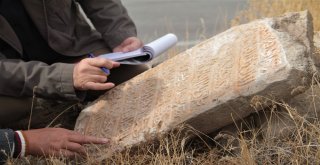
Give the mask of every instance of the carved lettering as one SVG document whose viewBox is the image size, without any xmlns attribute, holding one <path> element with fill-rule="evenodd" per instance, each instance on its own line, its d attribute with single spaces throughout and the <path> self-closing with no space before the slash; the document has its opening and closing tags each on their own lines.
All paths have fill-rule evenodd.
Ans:
<svg viewBox="0 0 320 165">
<path fill-rule="evenodd" d="M 137 144 L 153 138 L 160 134 L 165 133 L 169 130 L 184 122 L 204 133 L 209 133 L 246 116 L 255 111 L 250 105 L 250 98 L 258 94 L 268 96 L 271 91 L 275 98 L 279 98 L 291 96 L 291 89 L 300 84 L 302 78 L 310 76 L 311 67 L 304 61 L 311 61 L 306 47 L 301 43 L 289 40 L 291 37 L 281 37 L 293 35 L 284 28 L 280 30 L 274 29 L 276 23 L 282 20 L 266 19 L 232 28 L 184 52 L 116 87 L 109 91 L 102 97 L 93 103 L 87 111 L 90 115 L 79 117 L 76 128 L 86 134 L 107 137 L 113 140 L 113 147 L 120 148 Z M 285 22 L 291 26 L 299 26 L 296 21 Z M 114 149 L 107 147 L 102 149 L 111 153 Z M 302 27 L 310 24 L 300 19 Z M 288 51 L 294 62 L 287 60 Z M 301 31 L 302 36 L 308 36 L 306 31 Z M 307 70 L 292 69 L 300 67 Z M 296 51 L 300 46 L 305 49 Z M 310 18 L 305 16 L 292 18 Z M 81 119 L 85 124 L 81 126 Z M 305 37 L 304 42 L 309 40 Z M 93 152 L 97 149 L 91 148 Z"/>
</svg>

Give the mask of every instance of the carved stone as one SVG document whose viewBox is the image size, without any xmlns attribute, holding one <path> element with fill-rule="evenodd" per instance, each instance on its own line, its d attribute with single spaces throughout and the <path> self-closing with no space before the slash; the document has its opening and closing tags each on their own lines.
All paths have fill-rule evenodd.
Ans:
<svg viewBox="0 0 320 165">
<path fill-rule="evenodd" d="M 319 71 L 320 63 L 320 32 L 315 32 L 314 37 L 314 46 L 313 57 L 315 65 L 319 68 L 318 69 Z"/>
<path fill-rule="evenodd" d="M 82 111 L 77 121 L 75 129 L 83 134 L 109 138 L 112 142 L 110 146 L 99 148 L 106 154 L 153 139 L 160 135 L 168 132 L 182 123 L 186 123 L 205 134 L 216 130 L 246 116 L 262 107 L 254 105 L 254 96 L 271 96 L 276 99 L 287 99 L 305 91 L 314 70 L 313 63 L 311 59 L 312 24 L 309 12 L 291 13 L 279 18 L 269 18 L 234 27 L 176 56 L 122 84 L 109 91 Z"/>
</svg>

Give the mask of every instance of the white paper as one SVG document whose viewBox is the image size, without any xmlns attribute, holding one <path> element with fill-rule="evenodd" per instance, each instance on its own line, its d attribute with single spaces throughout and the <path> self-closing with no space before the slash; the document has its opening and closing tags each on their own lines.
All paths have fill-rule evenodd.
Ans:
<svg viewBox="0 0 320 165">
<path fill-rule="evenodd" d="M 134 51 L 129 52 L 125 53 L 121 52 L 111 53 L 101 55 L 98 57 L 101 57 L 113 60 L 118 62 L 122 64 L 137 65 L 145 63 L 153 59 L 159 55 L 163 53 L 176 44 L 178 40 L 175 34 L 170 33 L 166 35 L 143 46 L 143 47 Z"/>
</svg>

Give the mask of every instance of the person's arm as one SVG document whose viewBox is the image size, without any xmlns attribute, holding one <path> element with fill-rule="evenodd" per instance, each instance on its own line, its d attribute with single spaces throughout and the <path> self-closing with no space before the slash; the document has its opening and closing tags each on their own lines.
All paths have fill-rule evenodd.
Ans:
<svg viewBox="0 0 320 165">
<path fill-rule="evenodd" d="M 5 163 L 8 158 L 17 157 L 22 157 L 27 155 L 42 156 L 60 156 L 73 157 L 77 155 L 86 155 L 85 149 L 82 144 L 106 144 L 109 142 L 108 139 L 89 136 L 83 135 L 77 132 L 61 128 L 44 128 L 42 129 L 38 129 L 23 131 L 15 131 L 8 129 L 0 129 L 0 164 Z"/>
<path fill-rule="evenodd" d="M 60 99 L 77 100 L 84 99 L 76 95 L 76 91 L 73 85 L 73 72 L 74 64 L 70 64 L 58 63 L 52 65 L 48 65 L 44 63 L 36 61 L 27 62 L 17 59 L 0 59 L 0 95 L 10 96 L 15 97 L 32 97 L 34 93 L 34 95 L 38 97 L 56 99 Z"/>
<path fill-rule="evenodd" d="M 81 133 L 61 128 L 44 128 L 42 129 L 38 129 L 23 131 L 23 134 L 27 144 L 26 155 L 43 156 L 60 156 L 73 157 L 77 155 L 85 155 L 87 154 L 83 145 L 84 144 L 105 144 L 109 143 L 109 140 L 105 138 L 99 138 L 91 136 L 82 135 Z"/>
<path fill-rule="evenodd" d="M 38 97 L 45 98 L 57 99 L 80 100 L 84 99 L 86 89 L 87 90 L 106 90 L 112 88 L 115 84 L 107 82 L 107 75 L 101 70 L 101 66 L 110 69 L 117 67 L 121 64 L 102 58 L 93 58 L 91 59 L 87 58 L 82 60 L 76 64 L 57 63 L 50 65 L 37 61 L 24 62 L 24 61 L 17 59 L 5 59 L 5 57 L 0 55 L 0 95 L 16 97 L 30 97 L 34 95 Z"/>
<path fill-rule="evenodd" d="M 58 63 L 50 66 L 42 62 L 37 61 L 25 62 L 19 59 L 7 59 L 5 55 L 0 52 L 0 95 L 16 97 L 32 97 L 34 93 L 34 95 L 41 97 L 47 98 L 77 100 L 83 99 L 84 95 L 83 93 L 77 93 L 73 86 L 73 72 L 74 64 L 68 64 Z"/>
<path fill-rule="evenodd" d="M 120 0 L 78 0 L 78 1 L 86 14 L 93 24 L 97 31 L 101 33 L 103 38 L 109 47 L 112 49 L 120 45 L 127 39 L 131 37 L 136 37 L 137 35 L 136 28 L 134 23 L 128 15 L 127 11 L 122 4 Z"/>
</svg>

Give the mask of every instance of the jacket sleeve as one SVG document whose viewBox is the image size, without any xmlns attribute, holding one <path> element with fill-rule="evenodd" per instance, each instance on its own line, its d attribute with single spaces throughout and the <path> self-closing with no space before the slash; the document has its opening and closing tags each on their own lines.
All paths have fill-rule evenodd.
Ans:
<svg viewBox="0 0 320 165">
<path fill-rule="evenodd" d="M 36 61 L 25 62 L 21 60 L 15 59 L 6 59 L 2 57 L 0 60 L 0 95 L 3 95 L 17 97 L 31 97 L 34 95 L 43 98 L 52 99 L 83 100 L 85 94 L 76 92 L 73 86 L 73 72 L 74 64 L 56 63 L 52 65 L 48 65 L 44 63 Z"/>
<path fill-rule="evenodd" d="M 110 48 L 112 49 L 122 43 L 122 41 L 129 37 L 135 36 L 137 35 L 136 28 L 134 23 L 128 15 L 127 11 L 122 4 L 120 0 L 78 0 L 78 1 L 86 14 L 93 24 L 97 31 L 101 33 L 103 38 Z"/>
<path fill-rule="evenodd" d="M 7 158 L 12 156 L 13 155 L 14 145 L 14 131 L 9 129 L 0 129 L 0 164 L 4 164 L 6 162 Z"/>
</svg>

